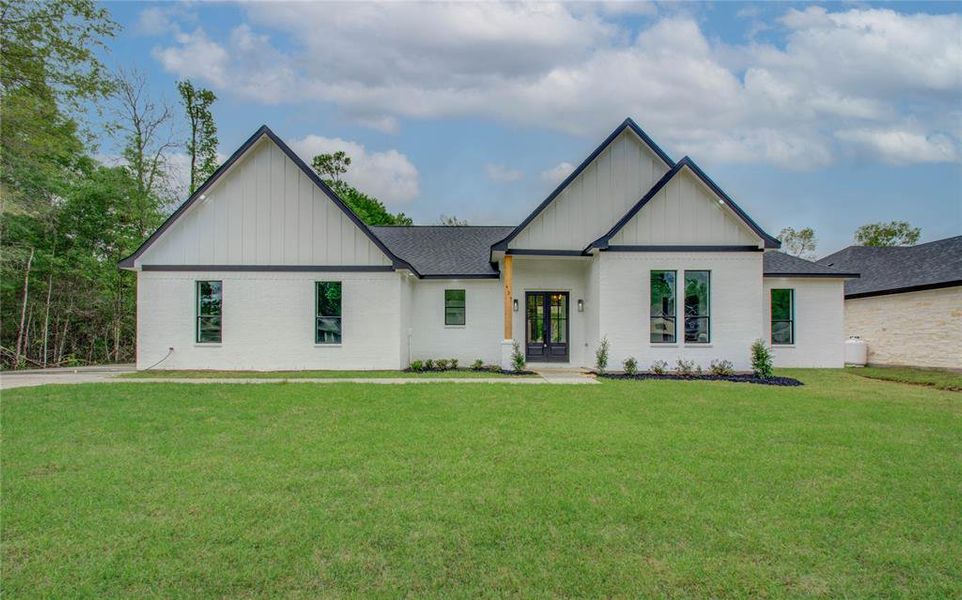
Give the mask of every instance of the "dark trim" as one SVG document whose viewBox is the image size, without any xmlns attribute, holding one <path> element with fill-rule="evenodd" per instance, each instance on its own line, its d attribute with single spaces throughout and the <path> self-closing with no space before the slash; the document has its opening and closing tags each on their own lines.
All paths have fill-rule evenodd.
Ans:
<svg viewBox="0 0 962 600">
<path fill-rule="evenodd" d="M 142 265 L 142 271 L 187 272 L 217 271 L 230 272 L 391 272 L 395 270 L 393 266 L 363 265 Z"/>
<path fill-rule="evenodd" d="M 857 273 L 820 273 L 792 272 L 785 273 L 765 272 L 762 277 L 773 278 L 781 277 L 794 278 L 838 278 L 847 279 L 858 278 L 861 276 Z"/>
<path fill-rule="evenodd" d="M 937 289 L 942 289 L 951 287 L 962 286 L 962 280 L 949 281 L 896 288 L 885 290 L 874 291 L 845 294 L 845 299 L 852 299 L 877 296 L 916 292 Z"/>
<path fill-rule="evenodd" d="M 624 120 L 586 159 L 579 164 L 571 174 L 553 190 L 551 194 L 528 215 L 508 236 L 492 245 L 492 251 L 507 249 L 507 245 L 539 214 L 598 156 L 626 129 L 631 129 L 670 169 L 675 163 L 630 117 Z"/>
<path fill-rule="evenodd" d="M 280 148 L 284 153 L 333 203 L 390 259 L 395 268 L 407 268 L 417 275 L 420 275 L 411 265 L 394 254 L 387 247 L 360 219 L 321 179 L 315 172 L 288 147 L 286 143 L 265 125 L 263 125 L 249 138 L 176 210 L 164 222 L 135 252 L 118 263 L 119 268 L 134 268 L 136 260 L 181 216 L 236 162 L 263 136 L 266 136 Z"/>
<path fill-rule="evenodd" d="M 505 251 L 505 255 L 532 256 L 576 256 L 580 257 L 585 255 L 582 251 L 578 250 L 544 249 L 509 249 Z"/>
<path fill-rule="evenodd" d="M 778 240 L 765 232 L 709 177 L 698 167 L 690 157 L 685 156 L 654 185 L 613 227 L 607 233 L 590 244 L 585 248 L 586 252 L 592 248 L 606 249 L 611 239 L 669 182 L 686 166 L 707 186 L 757 235 L 764 241 L 765 248 L 779 248 L 781 244 Z"/>
<path fill-rule="evenodd" d="M 611 245 L 600 249 L 606 252 L 715 252 L 763 252 L 763 249 L 749 245 Z"/>
<path fill-rule="evenodd" d="M 492 273 L 490 274 L 429 274 L 419 276 L 423 279 L 500 279 L 500 273 Z"/>
</svg>

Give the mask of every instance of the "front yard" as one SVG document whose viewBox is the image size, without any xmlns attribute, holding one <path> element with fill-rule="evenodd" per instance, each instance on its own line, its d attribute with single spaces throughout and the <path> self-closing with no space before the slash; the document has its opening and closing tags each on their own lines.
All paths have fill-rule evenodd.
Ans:
<svg viewBox="0 0 962 600">
<path fill-rule="evenodd" d="M 962 590 L 962 393 L 862 378 L 842 371 L 785 371 L 807 385 L 788 388 L 713 382 L 608 381 L 592 386 L 429 384 L 418 386 L 109 384 L 4 390 L 2 401 L 2 590 L 6 597 L 522 596 L 773 596 L 895 596 L 960 597 Z"/>
</svg>

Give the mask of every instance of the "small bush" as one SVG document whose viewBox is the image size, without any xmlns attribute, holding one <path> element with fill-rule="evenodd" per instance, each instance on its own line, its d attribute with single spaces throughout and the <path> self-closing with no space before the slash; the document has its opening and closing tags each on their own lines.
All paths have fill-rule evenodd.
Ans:
<svg viewBox="0 0 962 600">
<path fill-rule="evenodd" d="M 436 368 L 440 371 L 444 371 L 448 369 L 449 365 L 449 361 L 446 359 L 436 359 L 435 364 Z"/>
<path fill-rule="evenodd" d="M 703 369 L 701 365 L 696 365 L 694 372 L 695 376 L 699 376 L 703 375 Z"/>
<path fill-rule="evenodd" d="M 422 372 L 424 369 L 424 363 L 420 360 L 416 360 L 411 362 L 409 367 L 411 371 L 416 372 Z"/>
<path fill-rule="evenodd" d="M 637 373 L 638 365 L 637 361 L 634 357 L 628 356 L 623 362 L 623 368 L 626 375 L 632 376 Z"/>
<path fill-rule="evenodd" d="M 459 360 L 455 358 L 453 358 L 449 360 L 450 368 L 453 370 L 457 370 L 459 365 Z"/>
<path fill-rule="evenodd" d="M 609 344 L 607 337 L 603 337 L 596 352 L 596 362 L 595 366 L 596 370 L 599 374 L 603 374 L 607 368 L 609 356 Z"/>
<path fill-rule="evenodd" d="M 480 371 L 484 369 L 484 364 L 483 360 L 479 358 L 475 360 L 472 364 L 471 369 L 475 371 Z"/>
<path fill-rule="evenodd" d="M 668 363 L 663 360 L 658 360 L 653 362 L 650 369 L 653 374 L 660 375 L 664 375 L 667 371 L 668 367 Z"/>
<path fill-rule="evenodd" d="M 710 364 L 710 371 L 712 375 L 721 376 L 730 376 L 734 374 L 734 366 L 729 360 L 713 360 Z"/>
<path fill-rule="evenodd" d="M 752 369 L 755 376 L 764 379 L 769 378 L 773 376 L 773 360 L 772 353 L 763 340 L 757 339 L 751 346 Z"/>
<path fill-rule="evenodd" d="M 676 365 L 674 370 L 677 375 L 686 376 L 690 376 L 694 374 L 696 365 L 695 365 L 694 361 L 687 361 L 680 358 L 676 360 Z"/>
<path fill-rule="evenodd" d="M 514 340 L 513 345 L 512 356 L 511 356 L 513 368 L 515 372 L 520 372 L 524 371 L 526 364 L 526 360 L 518 342 Z"/>
<path fill-rule="evenodd" d="M 427 371 L 432 371 L 435 369 L 435 365 L 433 359 L 428 359 L 424 361 L 424 369 Z"/>
</svg>

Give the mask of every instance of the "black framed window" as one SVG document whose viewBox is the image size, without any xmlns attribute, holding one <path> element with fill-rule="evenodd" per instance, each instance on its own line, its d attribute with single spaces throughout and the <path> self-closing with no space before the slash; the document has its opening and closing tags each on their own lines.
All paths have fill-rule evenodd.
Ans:
<svg viewBox="0 0 962 600">
<path fill-rule="evenodd" d="M 196 281 L 196 343 L 220 343 L 222 339 L 222 281 Z"/>
<path fill-rule="evenodd" d="M 340 344 L 342 340 L 342 283 L 338 281 L 332 282 L 316 282 L 315 291 L 316 300 L 315 329 L 315 344 Z"/>
<path fill-rule="evenodd" d="M 465 325 L 466 321 L 466 293 L 464 289 L 446 289 L 444 293 L 445 308 L 444 312 L 445 316 L 445 325 Z"/>
<path fill-rule="evenodd" d="M 789 345 L 794 343 L 794 289 L 771 289 L 771 345 Z"/>
<path fill-rule="evenodd" d="M 690 271 L 686 270 L 684 274 L 685 279 L 684 286 L 684 311 L 685 343 L 710 343 L 710 272 L 706 270 L 696 270 Z"/>
<path fill-rule="evenodd" d="M 650 342 L 655 343 L 676 343 L 676 271 L 658 271 L 651 271 L 650 278 Z"/>
</svg>

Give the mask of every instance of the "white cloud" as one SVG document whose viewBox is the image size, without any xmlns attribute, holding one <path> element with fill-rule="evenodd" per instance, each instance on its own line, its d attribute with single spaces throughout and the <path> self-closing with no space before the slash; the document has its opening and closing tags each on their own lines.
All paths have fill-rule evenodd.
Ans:
<svg viewBox="0 0 962 600">
<path fill-rule="evenodd" d="M 484 168 L 485 173 L 488 178 L 494 181 L 502 183 L 506 183 L 518 181 L 524 177 L 524 173 L 520 170 L 512 169 L 500 164 L 486 164 Z"/>
<path fill-rule="evenodd" d="M 762 44 L 729 45 L 708 38 L 694 19 L 679 13 L 659 17 L 635 36 L 609 18 L 610 13 L 637 6 L 466 3 L 432 4 L 395 3 L 338 5 L 295 3 L 257 3 L 244 5 L 249 22 L 215 41 L 200 29 L 177 35 L 175 43 L 155 50 L 154 55 L 171 73 L 202 79 L 218 88 L 261 102 L 331 102 L 355 121 L 388 133 L 398 131 L 398 118 L 480 117 L 598 137 L 626 116 L 633 116 L 663 145 L 706 161 L 767 162 L 793 168 L 815 168 L 843 155 L 889 161 L 865 135 L 835 132 L 883 131 L 894 122 L 912 121 L 914 136 L 898 138 L 910 145 L 925 139 L 928 150 L 907 153 L 926 161 L 958 160 L 962 83 L 962 15 L 902 14 L 889 9 L 853 9 L 835 12 L 819 7 L 787 11 L 777 24 L 786 35 L 780 47 Z M 285 40 L 281 51 L 274 38 Z"/>
<path fill-rule="evenodd" d="M 864 150 L 866 154 L 873 155 L 883 162 L 890 164 L 905 164 L 925 162 L 950 161 L 958 160 L 959 154 L 956 143 L 946 135 L 942 134 L 925 135 L 904 130 L 894 129 L 873 130 L 867 129 L 839 131 L 836 136 Z"/>
<path fill-rule="evenodd" d="M 362 191 L 376 197 L 388 204 L 403 204 L 411 201 L 419 195 L 419 173 L 417 169 L 405 155 L 394 149 L 381 152 L 370 152 L 362 145 L 356 142 L 337 138 L 330 138 L 314 135 L 309 135 L 303 138 L 290 141 L 290 147 L 309 165 L 315 155 L 343 151 L 353 160 L 344 179 Z"/>
<path fill-rule="evenodd" d="M 540 176 L 542 180 L 551 184 L 556 185 L 560 184 L 574 169 L 574 165 L 568 162 L 561 162 L 555 166 L 540 173 Z"/>
</svg>

